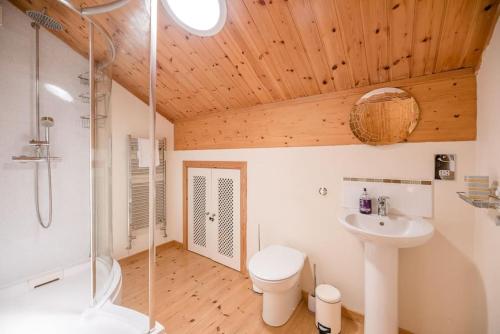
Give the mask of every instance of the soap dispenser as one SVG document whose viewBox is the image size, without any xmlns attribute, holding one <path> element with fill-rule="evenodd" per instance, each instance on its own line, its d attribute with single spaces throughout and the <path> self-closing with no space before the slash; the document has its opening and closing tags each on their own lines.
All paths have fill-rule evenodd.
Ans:
<svg viewBox="0 0 500 334">
<path fill-rule="evenodd" d="M 368 194 L 366 188 L 363 188 L 363 192 L 360 198 L 359 203 L 359 212 L 363 214 L 371 214 L 372 212 L 372 203 L 371 199 Z"/>
</svg>

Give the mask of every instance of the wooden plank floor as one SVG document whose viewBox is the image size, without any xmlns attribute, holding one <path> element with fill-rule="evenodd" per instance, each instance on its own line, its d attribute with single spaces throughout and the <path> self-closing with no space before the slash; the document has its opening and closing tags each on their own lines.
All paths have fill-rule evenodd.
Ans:
<svg viewBox="0 0 500 334">
<path fill-rule="evenodd" d="M 156 287 L 156 319 L 166 327 L 167 334 L 204 333 L 230 334 L 235 333 L 317 333 L 314 324 L 314 314 L 308 311 L 306 303 L 302 302 L 296 310 L 290 320 L 282 327 L 274 328 L 266 325 L 261 318 L 261 309 L 262 297 L 251 290 L 251 281 L 249 277 L 194 253 L 184 250 L 177 244 L 169 244 L 158 249 L 157 254 Z M 123 274 L 122 305 L 147 314 L 147 253 L 142 253 L 120 261 Z M 350 319 L 342 318 L 343 334 L 354 334 L 363 333 L 362 325 Z"/>
</svg>

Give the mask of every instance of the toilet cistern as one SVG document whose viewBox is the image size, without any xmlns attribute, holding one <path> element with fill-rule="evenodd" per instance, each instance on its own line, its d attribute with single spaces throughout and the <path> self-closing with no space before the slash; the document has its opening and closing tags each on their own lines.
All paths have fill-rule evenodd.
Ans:
<svg viewBox="0 0 500 334">
<path fill-rule="evenodd" d="M 389 197 L 387 196 L 379 196 L 377 200 L 377 212 L 379 216 L 386 216 L 388 215 L 389 207 L 389 202 L 388 204 Z"/>
</svg>

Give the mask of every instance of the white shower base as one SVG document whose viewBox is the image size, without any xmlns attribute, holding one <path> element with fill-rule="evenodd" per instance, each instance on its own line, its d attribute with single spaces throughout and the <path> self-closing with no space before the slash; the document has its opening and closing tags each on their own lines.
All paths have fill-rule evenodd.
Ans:
<svg viewBox="0 0 500 334">
<path fill-rule="evenodd" d="M 0 333 L 19 334 L 51 334 L 68 333 L 85 334 L 89 333 L 124 334 L 135 334 L 144 333 L 148 326 L 148 317 L 135 311 L 113 304 L 119 303 L 121 286 L 121 271 L 118 263 L 114 260 L 110 275 L 106 281 L 107 285 L 100 289 L 98 298 L 99 304 L 93 308 L 89 308 L 90 296 L 90 267 L 88 263 L 63 271 L 60 280 L 34 289 L 27 283 L 21 284 L 0 290 Z M 103 261 L 97 261 L 97 281 L 102 282 L 107 275 L 108 269 Z M 157 333 L 163 333 L 163 328 L 159 325 Z"/>
</svg>

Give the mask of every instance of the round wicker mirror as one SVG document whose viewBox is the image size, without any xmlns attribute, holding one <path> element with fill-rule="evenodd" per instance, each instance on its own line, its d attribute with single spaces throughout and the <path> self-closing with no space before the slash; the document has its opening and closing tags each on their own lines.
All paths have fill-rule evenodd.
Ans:
<svg viewBox="0 0 500 334">
<path fill-rule="evenodd" d="M 418 123 L 420 111 L 416 100 L 408 93 L 403 90 L 396 88 L 380 88 L 372 91 L 366 94 L 359 99 L 353 108 L 350 115 L 350 128 L 354 135 L 362 142 L 371 145 L 383 145 L 402 142 L 406 140 L 416 127 Z"/>
</svg>

